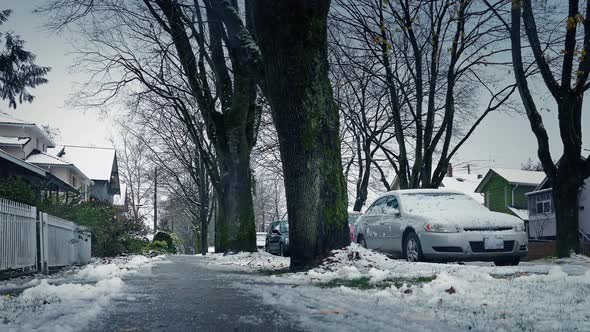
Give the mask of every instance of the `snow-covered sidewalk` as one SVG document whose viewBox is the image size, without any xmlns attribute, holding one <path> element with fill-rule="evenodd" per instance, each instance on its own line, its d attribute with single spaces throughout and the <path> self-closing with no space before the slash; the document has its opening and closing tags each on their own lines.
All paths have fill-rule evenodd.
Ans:
<svg viewBox="0 0 590 332">
<path fill-rule="evenodd" d="M 590 324 L 590 259 L 578 256 L 563 260 L 549 260 L 523 264 L 517 267 L 496 267 L 489 264 L 448 264 L 410 263 L 400 260 L 392 260 L 381 254 L 353 245 L 344 250 L 338 250 L 320 267 L 302 273 L 287 273 L 289 259 L 263 253 L 230 255 L 212 255 L 207 259 L 213 266 L 261 272 L 251 274 L 252 282 L 245 278 L 239 281 L 240 287 L 262 298 L 265 302 L 298 316 L 303 328 L 317 330 L 398 330 L 403 331 L 444 330 L 510 331 L 517 330 L 536 331 L 572 330 L 589 331 Z M 262 282 L 268 287 L 259 287 Z"/>
<path fill-rule="evenodd" d="M 46 331 L 75 331 L 83 329 L 89 321 L 95 318 L 114 298 L 125 297 L 125 285 L 122 279 L 126 275 L 145 272 L 156 262 L 162 261 L 163 257 L 148 258 L 143 256 L 132 256 L 110 259 L 94 260 L 91 264 L 81 267 L 74 267 L 63 270 L 56 274 L 48 276 L 42 276 L 26 277 L 0 282 L 0 331 L 29 331 L 33 330 Z"/>
</svg>

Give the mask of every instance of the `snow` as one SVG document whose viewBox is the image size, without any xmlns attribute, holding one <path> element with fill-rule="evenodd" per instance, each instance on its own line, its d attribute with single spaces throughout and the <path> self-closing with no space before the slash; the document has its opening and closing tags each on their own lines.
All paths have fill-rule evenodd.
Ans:
<svg viewBox="0 0 590 332">
<path fill-rule="evenodd" d="M 30 141 L 30 138 L 26 137 L 14 137 L 0 136 L 0 144 L 3 145 L 13 145 L 20 146 L 24 145 Z"/>
<path fill-rule="evenodd" d="M 157 262 L 161 262 L 164 257 L 147 258 L 143 256 L 132 256 L 112 259 L 96 260 L 87 266 L 60 271 L 58 274 L 30 279 L 21 278 L 0 283 L 0 298 L 0 330 L 17 331 L 77 331 L 88 327 L 88 322 L 96 318 L 102 310 L 110 305 L 111 301 L 116 298 L 125 298 L 125 284 L 123 279 L 126 275 L 148 271 L 151 266 Z"/>
<path fill-rule="evenodd" d="M 476 193 L 475 190 L 481 181 L 482 179 L 477 177 L 480 175 L 474 174 L 454 174 L 454 177 L 444 177 L 442 182 L 442 186 L 446 189 L 456 190 L 468 195 L 481 204 L 484 204 L 484 196 L 480 193 Z"/>
<path fill-rule="evenodd" d="M 516 169 L 494 168 L 490 170 L 493 171 L 508 181 L 509 183 L 514 184 L 539 185 L 543 181 L 546 176 L 544 172 L 534 171 L 528 171 Z"/>
<path fill-rule="evenodd" d="M 55 156 L 53 156 L 43 152 L 38 152 L 32 154 L 27 157 L 26 161 L 33 164 L 48 165 L 57 165 L 68 166 L 72 165 L 72 164 L 62 159 Z"/>
<path fill-rule="evenodd" d="M 522 220 L 529 220 L 529 213 L 528 209 L 521 209 L 509 206 L 506 206 L 509 210 L 515 214 L 516 216 Z"/>
<path fill-rule="evenodd" d="M 527 330 L 549 331 L 558 330 L 590 330 L 590 313 L 587 309 L 590 304 L 590 259 L 578 255 L 564 260 L 548 260 L 523 264 L 517 267 L 496 267 L 486 263 L 464 264 L 409 263 L 401 260 L 393 260 L 379 253 L 368 250 L 354 244 L 344 249 L 338 250 L 320 266 L 306 272 L 277 274 L 273 275 L 249 274 L 249 278 L 235 282 L 239 287 L 259 297 L 266 303 L 299 319 L 299 323 L 304 330 L 340 331 L 359 330 L 416 331 L 430 330 L 439 331 L 459 330 L 496 331 Z M 253 271 L 274 266 L 278 269 L 289 265 L 285 258 L 260 253 L 209 257 L 209 263 Z M 349 284 L 338 285 L 343 280 L 358 281 L 360 277 L 368 279 L 369 289 L 356 288 Z M 329 287 L 325 286 L 330 282 L 335 283 Z M 269 286 L 260 287 L 261 283 Z"/>
<path fill-rule="evenodd" d="M 60 153 L 59 157 L 75 165 L 92 180 L 110 181 L 114 163 L 115 161 L 115 150 L 111 148 L 90 147 L 74 146 L 67 145 L 65 146 L 56 148 L 51 150 L 51 153 Z"/>
</svg>

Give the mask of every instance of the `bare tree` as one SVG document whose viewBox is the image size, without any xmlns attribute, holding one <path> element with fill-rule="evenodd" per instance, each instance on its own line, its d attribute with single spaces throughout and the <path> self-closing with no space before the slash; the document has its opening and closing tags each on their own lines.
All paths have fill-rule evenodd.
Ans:
<svg viewBox="0 0 590 332">
<path fill-rule="evenodd" d="M 144 143 L 131 134 L 124 128 L 120 128 L 116 146 L 119 175 L 121 180 L 127 187 L 127 194 L 129 202 L 129 208 L 127 214 L 127 218 L 134 223 L 145 223 L 148 217 L 153 211 L 153 207 L 152 203 L 154 178 L 153 174 L 154 164 L 150 155 L 150 151 Z"/>
<path fill-rule="evenodd" d="M 363 70 L 386 91 L 389 123 L 385 122 L 393 132 L 396 141 L 378 145 L 381 155 L 393 170 L 401 188 L 438 187 L 443 179 L 451 159 L 490 112 L 509 106 L 506 102 L 515 89 L 515 85 L 505 84 L 501 72 L 509 72 L 509 62 L 503 60 L 503 54 L 509 52 L 509 46 L 502 42 L 507 39 L 493 12 L 481 3 L 470 0 L 455 1 L 363 0 L 337 0 L 331 18 L 334 40 L 342 55 L 340 62 Z M 387 180 L 384 165 L 374 163 L 382 178 L 382 182 L 388 190 L 393 182 Z M 484 101 L 473 98 L 476 94 L 488 97 Z"/>
<path fill-rule="evenodd" d="M 80 28 L 94 45 L 93 49 L 83 51 L 83 65 L 95 66 L 93 79 L 100 82 L 98 90 L 85 95 L 86 100 L 97 97 L 99 106 L 118 95 L 141 94 L 143 89 L 156 94 L 175 105 L 175 109 L 196 143 L 204 131 L 214 150 L 215 162 L 205 159 L 205 166 L 216 192 L 217 203 L 216 224 L 216 250 L 256 251 L 251 183 L 250 153 L 255 143 L 260 109 L 257 100 L 257 78 L 240 48 L 235 47 L 236 35 L 225 30 L 219 18 L 223 10 L 220 1 L 180 1 L 146 0 L 142 2 L 105 0 L 101 1 L 54 0 L 43 9 L 54 14 L 54 26 L 60 27 L 87 19 L 86 24 Z M 198 146 L 202 155 L 210 155 L 204 146 Z M 239 8 L 233 4 L 229 4 L 238 14 Z M 96 70 L 96 64 L 104 70 Z M 187 104 L 181 100 L 191 100 Z"/>
<path fill-rule="evenodd" d="M 578 193 L 586 178 L 590 177 L 590 158 L 584 159 L 582 155 L 582 110 L 584 94 L 590 87 L 588 77 L 590 70 L 590 2 L 586 2 L 585 8 L 580 8 L 580 1 L 576 0 L 548 2 L 538 5 L 535 12 L 531 0 L 514 0 L 510 6 L 510 24 L 503 17 L 503 7 L 494 6 L 487 2 L 510 32 L 512 48 L 512 61 L 516 82 L 530 125 L 538 144 L 538 157 L 553 188 L 553 199 L 556 211 L 557 253 L 559 257 L 567 256 L 571 251 L 580 252 L 579 230 L 579 200 Z M 563 154 L 556 165 L 553 161 L 549 146 L 549 137 L 525 74 L 526 67 L 523 58 L 531 53 L 545 86 L 553 98 L 557 106 L 557 116 L 559 121 L 560 135 L 564 150 Z M 524 32 L 529 44 L 524 48 L 521 40 L 521 21 L 524 25 Z M 544 23 L 541 27 L 536 23 L 540 20 Z M 558 44 L 563 45 L 556 49 Z M 582 29 L 577 28 L 582 24 Z"/>
</svg>

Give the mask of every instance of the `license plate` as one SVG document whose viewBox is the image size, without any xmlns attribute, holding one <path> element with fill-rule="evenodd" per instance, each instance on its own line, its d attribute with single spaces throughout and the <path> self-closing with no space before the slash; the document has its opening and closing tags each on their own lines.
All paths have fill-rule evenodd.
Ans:
<svg viewBox="0 0 590 332">
<path fill-rule="evenodd" d="M 484 249 L 487 250 L 491 250 L 504 249 L 504 243 L 503 239 L 497 238 L 485 238 L 484 241 Z"/>
</svg>

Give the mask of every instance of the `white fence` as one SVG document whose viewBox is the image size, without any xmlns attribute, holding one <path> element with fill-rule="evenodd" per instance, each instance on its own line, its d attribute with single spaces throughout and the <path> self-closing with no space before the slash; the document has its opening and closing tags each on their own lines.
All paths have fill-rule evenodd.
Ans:
<svg viewBox="0 0 590 332">
<path fill-rule="evenodd" d="M 37 208 L 0 198 L 0 271 L 9 270 L 35 270 L 45 272 L 48 268 L 52 268 L 76 264 L 85 264 L 91 261 L 91 234 L 83 227 L 77 225 L 72 222 L 44 213 L 37 214 Z"/>
<path fill-rule="evenodd" d="M 83 228 L 69 221 L 44 213 L 41 218 L 42 230 L 41 232 L 42 236 L 41 256 L 43 257 L 43 265 L 50 268 L 70 265 L 75 264 L 84 264 L 90 262 L 90 244 L 91 246 L 90 234 Z"/>
<path fill-rule="evenodd" d="M 36 208 L 31 206 L 3 199 L 0 198 L 0 271 L 4 270 L 21 269 L 35 269 L 37 262 L 36 219 Z"/>
</svg>

